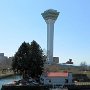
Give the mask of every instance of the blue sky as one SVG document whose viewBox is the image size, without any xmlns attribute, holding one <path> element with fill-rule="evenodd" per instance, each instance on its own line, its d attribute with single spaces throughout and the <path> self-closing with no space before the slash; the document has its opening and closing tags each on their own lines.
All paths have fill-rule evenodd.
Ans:
<svg viewBox="0 0 90 90">
<path fill-rule="evenodd" d="M 36 0 L 0 0 L 0 52 L 1 52 L 5 53 L 6 56 L 13 56 L 18 49 L 22 42 L 25 41 L 30 43 L 32 40 L 36 40 L 40 45 L 42 48 L 43 49 L 48 49 L 46 48 L 47 44 L 47 28 L 46 24 L 41 15 L 41 13 L 48 9 L 54 9 L 60 12 L 60 14 L 56 22 L 55 21 L 54 38 L 54 56 L 58 56 L 60 60 L 60 62 L 65 62 L 70 58 L 73 60 L 75 65 L 79 65 L 82 61 L 86 61 L 90 66 L 90 0 Z"/>
</svg>

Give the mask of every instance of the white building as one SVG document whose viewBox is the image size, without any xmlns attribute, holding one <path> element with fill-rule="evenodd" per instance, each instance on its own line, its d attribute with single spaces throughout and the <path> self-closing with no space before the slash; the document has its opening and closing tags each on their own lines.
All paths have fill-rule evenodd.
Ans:
<svg viewBox="0 0 90 90">
<path fill-rule="evenodd" d="M 64 72 L 49 72 L 47 73 L 42 75 L 40 80 L 41 84 L 47 85 L 60 86 L 64 86 L 66 84 L 72 84 L 72 73 Z"/>
</svg>

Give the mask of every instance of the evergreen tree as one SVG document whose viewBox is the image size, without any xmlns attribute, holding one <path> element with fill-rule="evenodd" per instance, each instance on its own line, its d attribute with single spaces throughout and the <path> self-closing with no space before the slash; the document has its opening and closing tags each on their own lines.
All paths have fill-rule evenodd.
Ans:
<svg viewBox="0 0 90 90">
<path fill-rule="evenodd" d="M 13 58 L 12 69 L 13 67 L 14 72 L 18 72 L 22 74 L 24 77 L 25 75 L 26 74 L 29 67 L 28 68 L 28 63 L 30 59 L 29 59 L 30 45 L 29 43 L 23 42 L 22 45 L 21 45 L 16 53 Z"/>
<path fill-rule="evenodd" d="M 31 43 L 30 50 L 30 57 L 31 63 L 30 63 L 32 68 L 31 69 L 31 77 L 33 77 L 40 78 L 38 77 L 42 74 L 44 67 L 43 69 L 44 65 L 44 60 L 43 56 L 44 58 L 43 51 L 39 45 L 36 41 L 32 41 Z"/>
<path fill-rule="evenodd" d="M 18 72 L 22 74 L 24 79 L 26 76 L 34 78 L 39 78 L 42 73 L 44 68 L 43 69 L 44 65 L 44 61 L 45 63 L 43 51 L 37 42 L 33 40 L 31 43 L 31 46 L 29 43 L 23 42 L 21 46 L 20 46 L 13 59 L 12 67 L 14 71 L 14 72 Z"/>
</svg>

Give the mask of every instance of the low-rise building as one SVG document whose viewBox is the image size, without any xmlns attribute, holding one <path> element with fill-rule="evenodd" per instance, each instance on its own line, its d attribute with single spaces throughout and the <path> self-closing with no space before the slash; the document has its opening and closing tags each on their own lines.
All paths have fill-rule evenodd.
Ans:
<svg viewBox="0 0 90 90">
<path fill-rule="evenodd" d="M 47 85 L 51 85 L 56 86 L 54 85 L 64 86 L 66 84 L 72 84 L 72 73 L 64 72 L 47 72 L 49 73 L 45 73 L 41 76 L 40 80 L 41 84 Z"/>
</svg>

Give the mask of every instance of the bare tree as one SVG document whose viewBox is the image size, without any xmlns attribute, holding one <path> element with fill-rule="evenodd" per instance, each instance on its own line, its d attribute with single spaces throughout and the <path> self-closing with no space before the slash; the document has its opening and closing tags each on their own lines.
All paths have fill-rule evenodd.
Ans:
<svg viewBox="0 0 90 90">
<path fill-rule="evenodd" d="M 80 68 L 82 71 L 86 71 L 87 69 L 87 63 L 84 61 L 80 63 Z"/>
</svg>

